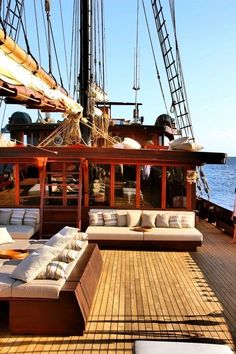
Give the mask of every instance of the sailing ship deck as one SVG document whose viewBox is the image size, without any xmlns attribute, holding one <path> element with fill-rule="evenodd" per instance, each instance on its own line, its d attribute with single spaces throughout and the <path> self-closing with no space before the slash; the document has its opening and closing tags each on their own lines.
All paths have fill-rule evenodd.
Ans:
<svg viewBox="0 0 236 354">
<path fill-rule="evenodd" d="M 136 339 L 183 341 L 196 341 L 210 343 L 228 344 L 234 351 L 236 342 L 236 246 L 229 243 L 230 237 L 218 230 L 214 226 L 203 221 L 198 221 L 198 227 L 204 234 L 204 244 L 196 253 L 180 252 L 115 251 L 109 250 L 102 251 L 104 267 L 87 327 L 83 337 L 55 337 L 10 335 L 7 329 L 7 314 L 0 314 L 0 353 L 6 353 L 96 353 L 132 353 L 133 345 Z"/>
</svg>

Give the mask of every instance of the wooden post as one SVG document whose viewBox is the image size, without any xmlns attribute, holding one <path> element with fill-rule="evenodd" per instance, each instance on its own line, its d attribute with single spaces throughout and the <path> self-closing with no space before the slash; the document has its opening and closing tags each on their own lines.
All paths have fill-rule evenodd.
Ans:
<svg viewBox="0 0 236 354">
<path fill-rule="evenodd" d="M 166 199 L 167 195 L 166 190 L 167 185 L 166 174 L 166 166 L 162 166 L 162 186 L 161 203 L 161 209 L 166 209 Z"/>
</svg>

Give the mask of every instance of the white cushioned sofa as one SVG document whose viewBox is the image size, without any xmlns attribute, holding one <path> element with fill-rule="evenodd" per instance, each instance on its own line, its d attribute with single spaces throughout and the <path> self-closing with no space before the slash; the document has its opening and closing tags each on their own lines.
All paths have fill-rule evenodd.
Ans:
<svg viewBox="0 0 236 354">
<path fill-rule="evenodd" d="M 17 208 L 18 209 L 10 208 L 0 208 L 0 228 L 6 228 L 6 229 L 14 239 L 28 239 L 32 237 L 39 229 L 39 209 Z"/>
<path fill-rule="evenodd" d="M 56 234 L 47 240 L 19 239 L 14 240 L 4 228 L 0 229 L 0 301 L 5 301 L 9 302 L 9 319 L 10 329 L 12 333 L 58 334 L 83 334 L 88 314 L 84 314 L 80 307 L 83 306 L 83 302 L 87 302 L 84 294 L 80 294 L 80 286 L 87 287 L 87 279 L 82 285 L 80 280 L 85 270 L 89 274 L 95 272 L 96 276 L 92 277 L 95 281 L 94 288 L 89 285 L 94 291 L 89 295 L 91 300 L 94 294 L 100 273 L 102 261 L 97 245 L 88 245 L 87 234 L 81 232 L 76 228 L 66 226 Z M 28 253 L 25 259 L 10 259 L 9 250 L 23 250 Z M 91 268 L 86 270 L 88 262 Z"/>
<path fill-rule="evenodd" d="M 97 242 L 101 247 L 110 248 L 116 247 L 123 248 L 128 248 L 132 247 L 169 249 L 190 250 L 196 250 L 197 246 L 201 246 L 203 239 L 203 235 L 195 226 L 195 214 L 193 211 L 141 210 L 125 210 L 91 209 L 89 212 L 89 225 L 86 231 L 89 242 Z"/>
</svg>

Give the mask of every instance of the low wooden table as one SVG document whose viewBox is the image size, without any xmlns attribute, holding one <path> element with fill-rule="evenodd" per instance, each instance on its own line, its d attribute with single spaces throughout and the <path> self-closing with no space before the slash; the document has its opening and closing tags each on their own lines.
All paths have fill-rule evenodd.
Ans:
<svg viewBox="0 0 236 354">
<path fill-rule="evenodd" d="M 0 258 L 7 259 L 22 259 L 26 258 L 29 254 L 30 253 L 26 250 L 18 249 L 9 249 L 5 250 L 0 250 Z"/>
</svg>

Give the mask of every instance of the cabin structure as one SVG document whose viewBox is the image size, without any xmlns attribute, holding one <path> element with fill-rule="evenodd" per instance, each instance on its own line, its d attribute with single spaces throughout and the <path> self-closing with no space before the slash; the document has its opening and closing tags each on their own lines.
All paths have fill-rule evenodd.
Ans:
<svg viewBox="0 0 236 354">
<path fill-rule="evenodd" d="M 11 181 L 11 185 L 0 190 L 0 207 L 31 207 L 40 208 L 41 216 L 40 236 L 53 234 L 65 225 L 76 226 L 84 230 L 88 225 L 88 214 L 89 208 L 106 208 L 155 209 L 166 210 L 171 209 L 196 210 L 196 184 L 192 177 L 196 172 L 196 167 L 209 163 L 224 163 L 226 157 L 224 153 L 196 152 L 169 150 L 168 146 L 163 145 L 164 142 L 174 138 L 169 126 L 156 126 L 128 124 L 112 124 L 109 128 L 109 136 L 114 137 L 129 137 L 140 143 L 142 149 L 117 149 L 108 145 L 100 147 L 92 147 L 81 145 L 74 145 L 66 146 L 54 144 L 46 147 L 33 146 L 32 141 L 40 143 L 39 137 L 43 138 L 51 130 L 55 129 L 55 124 L 47 124 L 34 123 L 30 124 L 9 124 L 8 128 L 13 138 L 26 136 L 29 145 L 25 146 L 18 143 L 15 147 L 5 147 L 0 149 L 0 162 L 1 174 L 5 174 Z"/>
</svg>

